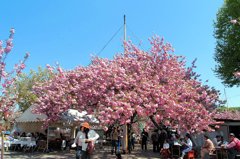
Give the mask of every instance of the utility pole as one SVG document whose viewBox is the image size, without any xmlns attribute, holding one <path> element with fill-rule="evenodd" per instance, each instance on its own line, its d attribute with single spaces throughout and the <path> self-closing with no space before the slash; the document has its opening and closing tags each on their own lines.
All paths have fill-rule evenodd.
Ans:
<svg viewBox="0 0 240 159">
<path fill-rule="evenodd" d="M 228 101 L 226 91 L 224 86 L 224 93 L 226 101 L 227 107 L 227 111 L 229 108 Z"/>
<path fill-rule="evenodd" d="M 125 49 L 126 35 L 126 16 L 124 14 L 124 51 L 125 53 Z"/>
<path fill-rule="evenodd" d="M 126 153 L 128 149 L 128 128 L 126 123 L 124 126 L 123 124 L 123 149 Z M 125 43 L 127 42 L 126 37 L 126 17 L 124 14 L 124 54 L 126 50 Z"/>
</svg>

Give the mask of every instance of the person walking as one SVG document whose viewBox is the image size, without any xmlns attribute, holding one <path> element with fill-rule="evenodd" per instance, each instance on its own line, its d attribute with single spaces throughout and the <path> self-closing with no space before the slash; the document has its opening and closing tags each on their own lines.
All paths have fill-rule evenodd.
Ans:
<svg viewBox="0 0 240 159">
<path fill-rule="evenodd" d="M 92 143 L 91 142 L 95 143 L 95 142 L 99 137 L 99 136 L 95 131 L 90 129 L 90 127 L 89 123 L 85 122 L 81 124 L 83 132 L 83 133 L 80 137 L 79 139 L 82 145 L 82 156 L 81 154 L 82 159 L 90 159 L 91 155 L 87 150 L 88 145 Z"/>
<path fill-rule="evenodd" d="M 141 134 L 141 140 L 142 138 L 141 146 L 143 151 L 144 149 L 144 147 L 146 151 L 147 149 L 147 144 L 148 134 L 145 130 L 144 128 Z"/>
</svg>

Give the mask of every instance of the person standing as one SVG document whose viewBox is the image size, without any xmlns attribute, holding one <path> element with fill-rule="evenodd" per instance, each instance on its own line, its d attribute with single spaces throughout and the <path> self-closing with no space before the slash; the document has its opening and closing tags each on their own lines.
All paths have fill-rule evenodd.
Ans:
<svg viewBox="0 0 240 159">
<path fill-rule="evenodd" d="M 118 138 L 118 132 L 116 127 L 113 127 L 112 133 L 111 133 L 112 147 L 112 151 L 111 149 L 112 155 L 114 152 L 115 154 L 117 150 Z"/>
<path fill-rule="evenodd" d="M 159 146 L 158 139 L 158 130 L 154 130 L 154 131 L 151 136 L 151 138 L 153 146 L 153 152 L 159 152 L 158 149 L 159 151 L 159 147 L 158 144 Z"/>
<path fill-rule="evenodd" d="M 161 130 L 160 128 L 159 139 L 158 137 L 159 148 L 162 149 L 163 147 L 164 141 L 167 140 L 167 135 L 168 137 L 167 132 L 163 127 Z"/>
<path fill-rule="evenodd" d="M 131 144 L 133 151 L 135 147 L 136 138 L 136 134 L 132 132 L 131 137 L 132 135 L 131 139 L 131 143 L 132 145 Z"/>
<path fill-rule="evenodd" d="M 146 151 L 147 149 L 147 144 L 148 134 L 145 130 L 144 128 L 141 134 L 142 143 L 141 144 L 142 150 L 144 150 L 144 147 Z"/>
<path fill-rule="evenodd" d="M 80 138 L 82 138 L 83 132 L 83 128 L 84 127 L 80 126 L 80 130 L 78 132 L 73 144 L 72 143 L 72 147 L 76 147 L 76 159 L 81 159 L 82 145 L 81 140 L 80 142 Z"/>
<path fill-rule="evenodd" d="M 94 130 L 90 130 L 90 126 L 89 123 L 85 122 L 80 125 L 83 127 L 82 131 L 83 129 L 83 134 L 81 135 L 79 139 L 82 145 L 82 159 L 90 159 L 91 155 L 91 154 L 87 152 L 88 143 L 89 144 L 91 143 L 89 142 L 94 142 L 95 144 L 95 142 L 99 137 L 99 136 Z"/>
<path fill-rule="evenodd" d="M 209 153 L 212 153 L 213 152 L 215 148 L 213 143 L 206 134 L 205 136 L 204 134 L 204 138 L 205 140 L 201 150 L 201 159 L 209 158 Z"/>
</svg>

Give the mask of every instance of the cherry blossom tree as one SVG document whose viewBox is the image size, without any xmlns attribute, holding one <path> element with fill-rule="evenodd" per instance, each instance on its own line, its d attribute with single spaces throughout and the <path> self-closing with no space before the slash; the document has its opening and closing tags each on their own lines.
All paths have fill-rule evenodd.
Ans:
<svg viewBox="0 0 240 159">
<path fill-rule="evenodd" d="M 64 71 L 60 68 L 58 68 L 59 73 L 47 83 L 35 87 L 35 92 L 38 97 L 36 113 L 43 113 L 47 115 L 49 119 L 45 122 L 50 122 L 58 120 L 61 114 L 69 108 L 74 108 L 80 111 L 86 110 L 91 114 L 95 114 L 103 126 L 115 124 L 121 125 L 133 123 L 140 119 L 144 118 L 152 121 L 157 128 L 166 122 L 173 127 L 175 127 L 182 131 L 196 132 L 210 129 L 208 125 L 214 123 L 213 117 L 215 108 L 218 101 L 218 91 L 203 84 L 198 79 L 198 75 L 192 70 L 196 67 L 193 62 L 192 67 L 186 68 L 186 60 L 181 56 L 174 55 L 172 46 L 158 37 L 154 37 L 150 40 L 151 46 L 150 51 L 145 51 L 141 50 L 130 42 L 125 44 L 125 52 L 121 54 L 116 55 L 113 60 L 105 59 L 96 57 L 92 59 L 92 63 L 86 67 L 79 67 L 70 71 Z"/>
<path fill-rule="evenodd" d="M 13 36 L 15 32 L 16 31 L 12 28 L 10 31 L 10 33 L 9 37 L 6 41 L 6 42 L 5 46 L 2 40 L 0 40 L 0 107 L 1 125 L 0 123 L 1 136 L 2 140 L 1 141 L 1 145 L 3 145 L 3 131 L 7 129 L 8 129 L 8 127 L 14 119 L 14 110 L 17 97 L 17 93 L 14 93 L 11 91 L 15 89 L 14 84 L 18 76 L 22 71 L 25 67 L 25 62 L 29 56 L 28 52 L 25 56 L 24 59 L 14 66 L 13 70 L 9 72 L 7 71 L 6 66 L 6 60 L 11 51 L 13 47 Z M 4 157 L 4 148 L 1 148 L 1 158 L 3 159 Z"/>
<path fill-rule="evenodd" d="M 6 68 L 6 60 L 11 51 L 13 47 L 13 38 L 15 31 L 13 28 L 10 30 L 10 34 L 8 40 L 7 38 L 5 46 L 2 40 L 0 40 L 0 84 L 1 82 L 0 89 L 1 93 L 0 98 L 0 112 L 2 119 L 6 120 L 10 118 L 11 118 L 12 113 L 15 105 L 17 94 L 18 93 L 12 93 L 9 88 L 11 87 L 14 88 L 14 83 L 16 80 L 18 75 L 21 74 L 22 71 L 25 67 L 25 62 L 27 59 L 29 55 L 29 53 L 26 53 L 25 58 L 13 67 L 15 68 L 11 71 L 7 71 Z"/>
</svg>

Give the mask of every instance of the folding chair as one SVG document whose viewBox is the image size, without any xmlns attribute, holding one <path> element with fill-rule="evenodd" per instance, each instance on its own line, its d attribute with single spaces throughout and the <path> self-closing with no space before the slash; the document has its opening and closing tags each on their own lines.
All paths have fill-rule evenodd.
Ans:
<svg viewBox="0 0 240 159">
<path fill-rule="evenodd" d="M 172 158 L 177 158 L 181 157 L 181 153 L 180 146 L 176 145 L 173 145 L 171 149 L 171 152 Z"/>
<path fill-rule="evenodd" d="M 41 151 L 44 152 L 47 150 L 47 142 L 43 140 L 39 140 L 37 144 L 37 151 L 43 150 Z"/>
</svg>

